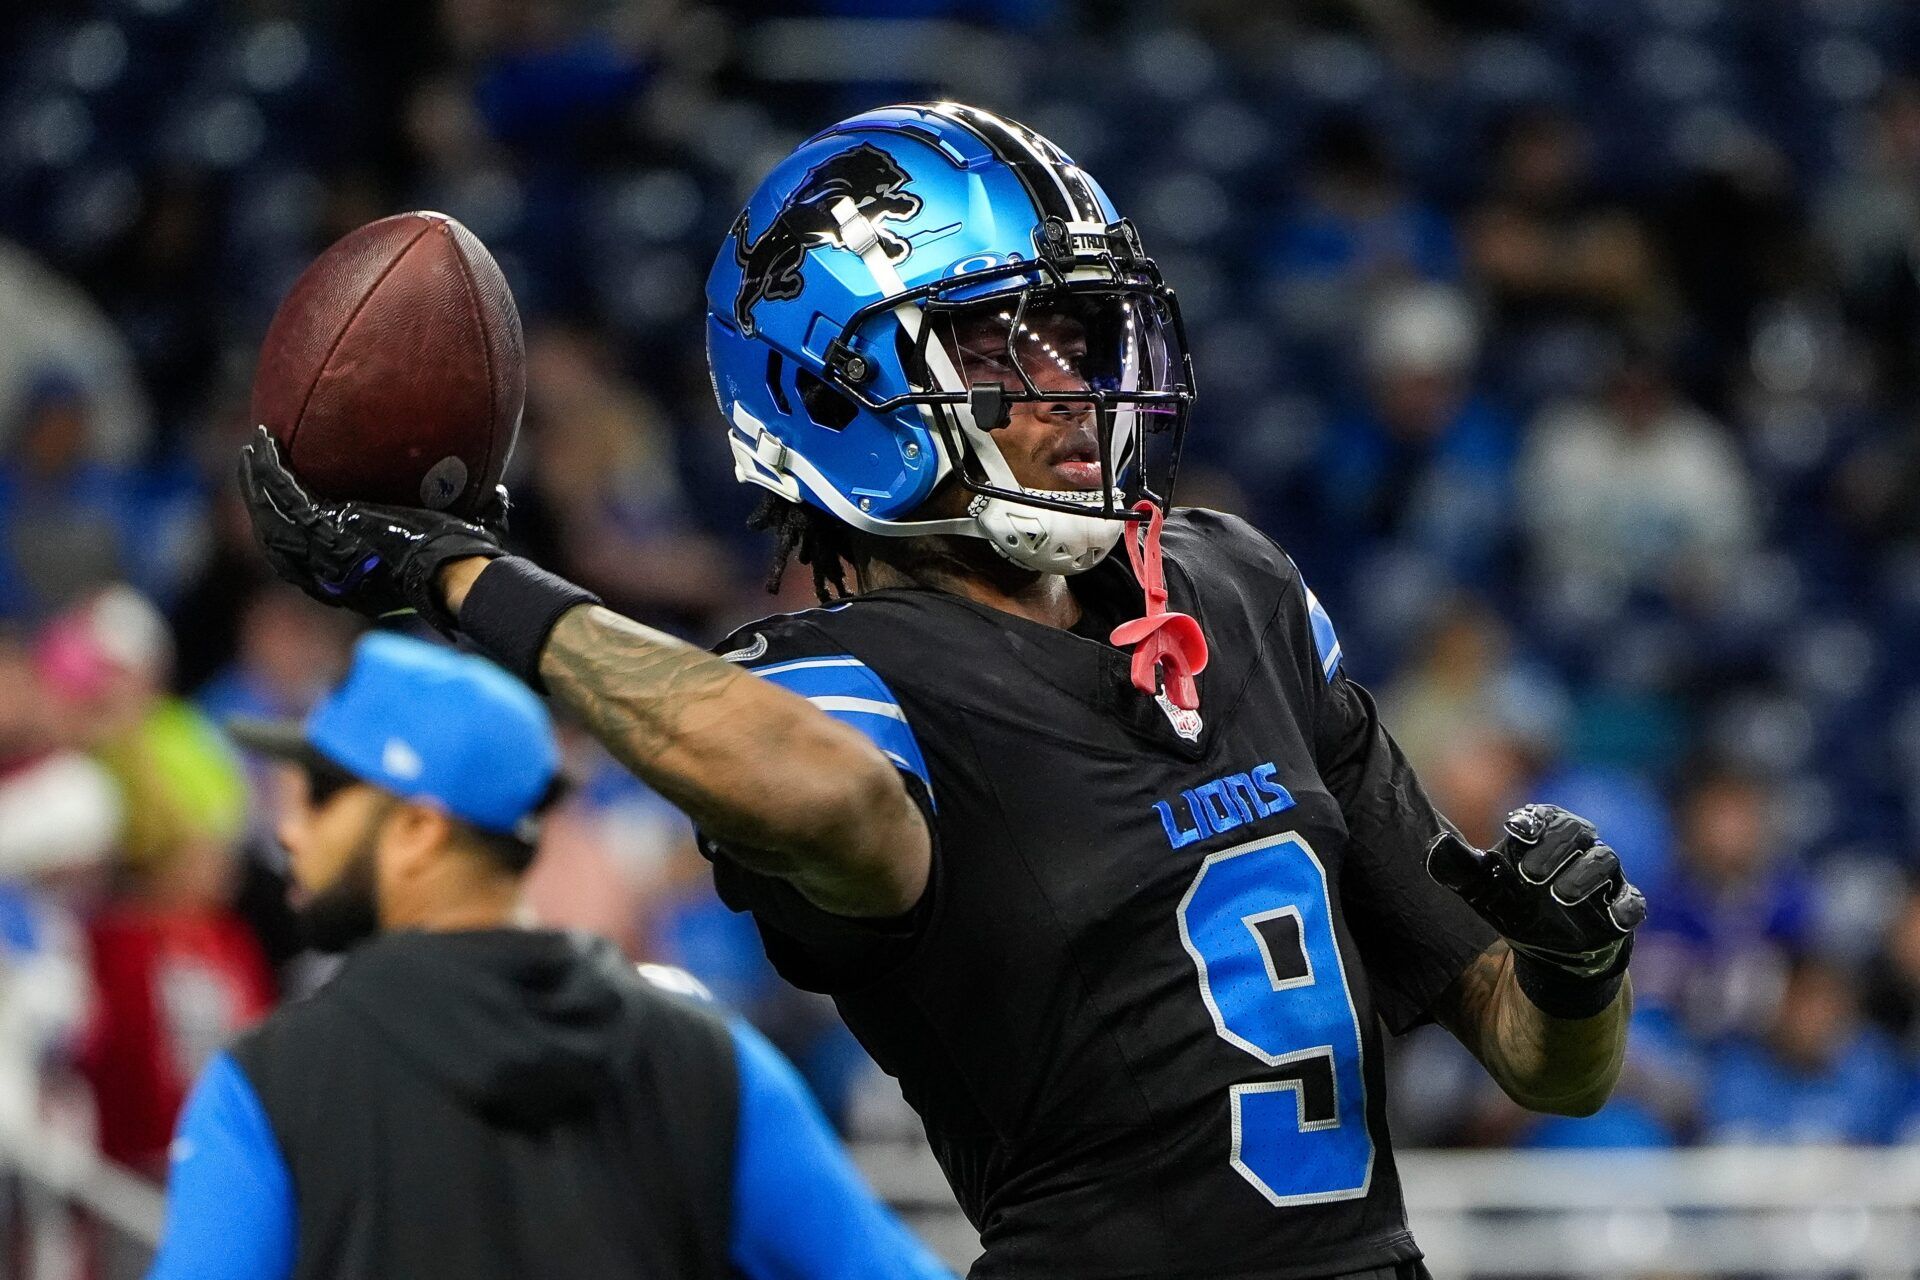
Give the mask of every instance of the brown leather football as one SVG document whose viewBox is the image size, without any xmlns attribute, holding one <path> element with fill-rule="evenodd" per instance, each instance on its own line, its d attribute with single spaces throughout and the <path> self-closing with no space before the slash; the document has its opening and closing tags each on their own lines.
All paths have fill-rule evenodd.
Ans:
<svg viewBox="0 0 1920 1280">
<path fill-rule="evenodd" d="M 353 499 L 471 514 L 485 503 L 502 474 L 520 426 L 525 392 L 524 340 L 515 301 L 498 265 L 484 246 L 459 221 L 434 212 L 412 212 L 375 221 L 342 237 L 302 273 L 274 316 L 262 346 L 252 390 L 252 420 L 272 431 L 291 470 L 318 498 Z"/>
</svg>

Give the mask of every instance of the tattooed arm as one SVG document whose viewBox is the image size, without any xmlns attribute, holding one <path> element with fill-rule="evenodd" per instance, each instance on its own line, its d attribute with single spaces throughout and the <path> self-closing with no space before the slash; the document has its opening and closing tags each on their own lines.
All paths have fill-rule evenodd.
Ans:
<svg viewBox="0 0 1920 1280">
<path fill-rule="evenodd" d="M 1631 1001 L 1631 984 L 1623 982 L 1612 1002 L 1592 1017 L 1565 1020 L 1543 1013 L 1522 990 L 1515 976 L 1515 955 L 1504 940 L 1495 943 L 1468 967 L 1434 1004 L 1433 1015 L 1475 1055 L 1511 1099 L 1528 1110 L 1572 1116 L 1590 1116 L 1606 1102 L 1617 1080 L 1624 1056 Z"/>
<path fill-rule="evenodd" d="M 753 861 L 753 869 L 788 880 L 817 906 L 847 916 L 882 916 L 903 913 L 917 902 L 927 882 L 931 842 L 924 819 L 889 761 L 862 733 L 828 716 L 801 697 L 686 643 L 594 605 L 568 611 L 554 628 L 541 655 L 540 674 L 554 698 L 574 713 L 619 761 L 683 811 L 705 832 Z M 449 609 L 457 613 L 487 561 L 463 560 L 448 566 L 443 579 Z"/>
</svg>

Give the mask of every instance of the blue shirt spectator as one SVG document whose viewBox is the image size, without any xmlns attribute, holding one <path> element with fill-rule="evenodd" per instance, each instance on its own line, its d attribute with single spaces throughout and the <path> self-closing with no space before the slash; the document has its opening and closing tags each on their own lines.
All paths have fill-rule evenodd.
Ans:
<svg viewBox="0 0 1920 1280">
<path fill-rule="evenodd" d="M 1636 992 L 1643 1001 L 1673 1010 L 1702 1039 L 1751 1028 L 1763 1015 L 1787 958 L 1809 941 L 1817 898 L 1802 869 L 1779 852 L 1770 791 L 1763 780 L 1727 770 L 1697 771 L 1677 806 L 1679 834 L 1672 872 L 1658 888 L 1658 906 L 1640 932 L 1634 966 Z"/>
<path fill-rule="evenodd" d="M 1716 1142 L 1822 1144 L 1891 1142 L 1912 1087 L 1911 1076 L 1886 1034 L 1859 1026 L 1855 1013 L 1856 993 L 1844 973 L 1822 962 L 1804 959 L 1791 971 L 1767 1036 L 1739 1037 L 1713 1055 L 1703 1102 L 1703 1137 Z"/>
<path fill-rule="evenodd" d="M 45 370 L 25 397 L 24 414 L 8 453 L 0 459 L 0 618 L 27 619 L 46 616 L 98 586 L 122 580 L 161 600 L 168 600 L 194 559 L 203 536 L 204 505 L 188 468 L 183 466 L 136 468 L 91 457 L 92 405 L 85 387 L 59 370 Z"/>
<path fill-rule="evenodd" d="M 1369 126 L 1355 119 L 1335 119 L 1324 126 L 1311 145 L 1303 196 L 1276 230 L 1267 256 L 1270 269 L 1279 276 L 1305 280 L 1340 280 L 1357 285 L 1393 278 L 1439 280 L 1456 279 L 1461 267 L 1459 246 L 1453 227 L 1444 214 L 1412 197 L 1402 184 L 1385 143 Z"/>
</svg>

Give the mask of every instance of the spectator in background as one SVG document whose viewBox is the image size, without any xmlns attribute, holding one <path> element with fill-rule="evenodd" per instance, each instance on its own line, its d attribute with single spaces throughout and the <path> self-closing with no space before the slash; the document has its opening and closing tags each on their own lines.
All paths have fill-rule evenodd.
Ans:
<svg viewBox="0 0 1920 1280">
<path fill-rule="evenodd" d="M 212 174 L 186 165 L 150 173 L 136 191 L 137 208 L 124 230 L 106 250 L 86 260 L 83 283 L 111 302 L 111 315 L 132 348 L 143 385 L 153 401 L 157 429 L 191 421 L 205 393 L 208 374 L 218 367 L 223 336 L 218 327 L 229 282 L 209 250 L 222 241 L 222 182 Z"/>
<path fill-rule="evenodd" d="M 40 1116 L 43 1072 L 70 1057 L 87 1009 L 88 980 L 74 882 L 103 866 L 120 831 L 123 804 L 117 787 L 105 768 L 66 741 L 65 725 L 51 711 L 29 651 L 10 637 L 0 636 L 0 1128 L 15 1132 Z"/>
<path fill-rule="evenodd" d="M 1658 265 L 1645 229 L 1631 213 L 1596 197 L 1589 180 L 1591 140 L 1573 117 L 1547 107 L 1520 112 L 1506 122 L 1496 138 L 1490 194 L 1468 218 L 1466 238 L 1473 274 L 1484 284 L 1501 326 L 1527 330 L 1573 321 L 1613 321 L 1651 316 L 1661 305 Z"/>
<path fill-rule="evenodd" d="M 1470 841 L 1481 847 L 1500 836 L 1503 817 L 1525 798 L 1536 767 L 1524 741 L 1496 723 L 1489 721 L 1463 727 L 1459 735 L 1443 744 L 1431 770 L 1422 778 L 1436 805 Z"/>
<path fill-rule="evenodd" d="M 94 1089 L 102 1151 L 128 1166 L 153 1173 L 162 1167 L 174 1120 L 188 1083 L 230 1037 L 268 1011 L 275 993 L 258 941 L 230 910 L 234 843 L 242 828 L 246 801 L 242 777 L 220 733 L 188 704 L 163 694 L 169 646 L 163 620 L 150 603 L 123 586 L 104 593 L 48 624 L 37 644 L 40 669 L 56 713 L 83 731 L 94 754 L 108 767 L 126 803 L 112 896 L 86 925 L 95 999 L 82 1052 L 82 1067 Z"/>
<path fill-rule="evenodd" d="M 1583 714 L 1560 676 L 1551 667 L 1514 654 L 1515 638 L 1504 622 L 1479 598 L 1463 595 L 1435 606 L 1431 624 L 1409 648 L 1410 662 L 1380 694 L 1381 710 L 1399 745 L 1449 817 L 1482 843 L 1497 839 L 1503 817 L 1523 795 L 1544 795 L 1570 811 L 1604 816 L 1591 819 L 1633 854 L 1637 876 L 1650 884 L 1663 884 L 1672 844 L 1665 804 L 1658 790 L 1640 771 L 1594 758 L 1593 744 L 1580 742 Z"/>
<path fill-rule="evenodd" d="M 1722 1143 L 1885 1143 L 1892 1138 L 1910 1087 L 1910 1069 L 1903 1065 L 1885 1033 L 1860 1023 L 1855 986 L 1841 968 L 1805 955 L 1794 961 L 1764 1034 L 1738 1036 L 1715 1053 L 1703 1099 L 1705 1140 Z"/>
<path fill-rule="evenodd" d="M 1662 886 L 1661 909 L 1639 936 L 1634 963 L 1635 995 L 1645 1004 L 1669 1009 L 1701 1040 L 1756 1026 L 1775 999 L 1788 956 L 1801 948 L 1811 934 L 1814 896 L 1811 884 L 1778 845 L 1770 789 L 1759 777 L 1712 766 L 1692 772 L 1676 807 L 1679 830 L 1671 880 Z"/>
<path fill-rule="evenodd" d="M 1380 135 L 1364 121 L 1351 116 L 1335 118 L 1322 126 L 1309 145 L 1299 197 L 1277 225 L 1265 253 L 1265 269 L 1274 282 L 1277 301 L 1288 328 L 1303 339 L 1338 343 L 1359 332 L 1363 318 L 1360 309 L 1374 290 L 1405 281 L 1454 279 L 1459 273 L 1459 257 L 1452 227 L 1443 213 L 1423 203 L 1406 188 Z"/>
<path fill-rule="evenodd" d="M 1862 553 L 1871 554 L 1887 544 L 1920 538 L 1920 406 L 1909 405 L 1894 410 L 1886 427 L 1859 440 L 1841 461 L 1831 480 L 1828 495 L 1840 527 L 1848 533 Z"/>
<path fill-rule="evenodd" d="M 1635 348 L 1621 355 L 1601 395 L 1548 408 L 1531 427 L 1515 485 L 1534 560 L 1551 578 L 1576 580 L 1615 600 L 1636 589 L 1650 589 L 1684 599 L 1711 598 L 1729 577 L 1735 558 L 1754 544 L 1759 523 L 1747 468 L 1724 428 L 1678 396 L 1663 361 L 1647 348 Z"/>
<path fill-rule="evenodd" d="M 1882 373 L 1898 390 L 1911 391 L 1917 388 L 1911 353 L 1920 334 L 1920 285 L 1915 279 L 1916 242 L 1920 237 L 1920 82 L 1905 78 L 1894 82 L 1879 101 L 1863 146 L 1823 195 L 1817 213 L 1817 231 L 1825 249 L 1835 263 L 1850 310 L 1868 330 L 1878 350 Z"/>
<path fill-rule="evenodd" d="M 529 344 L 528 412 L 531 482 L 515 486 L 514 538 L 632 617 L 694 629 L 728 600 L 736 570 L 722 546 L 696 527 L 683 491 L 670 428 L 657 404 L 612 369 L 607 355 L 593 339 L 574 330 L 550 329 L 535 333 Z"/>
<path fill-rule="evenodd" d="M 262 586 L 241 608 L 237 650 L 232 660 L 199 688 L 194 699 L 204 714 L 217 724 L 237 715 L 267 718 L 298 716 L 345 670 L 350 646 L 359 629 L 354 618 L 342 618 L 342 611 L 323 608 L 293 588 L 274 582 Z"/>
<path fill-rule="evenodd" d="M 235 716 L 281 718 L 301 716 L 345 669 L 351 642 L 360 629 L 357 620 L 323 607 L 275 580 L 256 587 L 239 605 L 237 654 L 198 689 L 194 699 L 201 714 L 218 725 Z M 285 874 L 281 852 L 271 838 L 271 814 L 266 811 L 268 771 L 257 758 L 248 758 L 246 773 L 251 802 L 248 829 L 236 860 L 231 905 L 259 941 L 285 992 L 302 992 L 321 963 L 308 955 L 304 964 L 288 966 L 305 954 L 286 904 Z"/>
<path fill-rule="evenodd" d="M 523 893 L 534 918 L 551 927 L 589 931 L 611 939 L 634 959 L 661 959 L 687 967 L 661 950 L 649 924 L 673 884 L 692 855 L 692 829 L 682 813 L 613 761 L 597 742 L 574 726 L 563 722 L 557 726 L 566 776 L 581 780 L 546 817 L 539 854 L 525 876 Z M 696 972 L 694 976 L 708 982 L 708 974 Z"/>
<path fill-rule="evenodd" d="M 97 865 L 113 847 L 122 826 L 122 801 L 111 773 L 72 743 L 73 730 L 50 701 L 31 652 L 11 636 L 0 634 L 0 879 L 15 882 L 74 867 Z"/>
<path fill-rule="evenodd" d="M 1512 637 L 1504 622 L 1478 598 L 1463 595 L 1437 604 L 1419 643 L 1411 648 L 1415 660 L 1381 693 L 1381 713 L 1409 761 L 1423 777 L 1438 768 L 1448 743 L 1464 730 L 1485 729 L 1499 704 L 1494 689 L 1508 669 Z"/>
<path fill-rule="evenodd" d="M 1452 227 L 1442 212 L 1423 204 L 1406 189 L 1384 139 L 1372 126 L 1355 116 L 1342 116 L 1324 123 L 1312 140 L 1305 161 L 1301 197 L 1284 222 L 1274 242 L 1270 262 L 1279 275 L 1300 280 L 1338 281 L 1349 288 L 1413 279 L 1444 280 L 1458 276 L 1460 264 Z"/>
<path fill-rule="evenodd" d="M 1450 287 L 1431 285 L 1394 289 L 1382 295 L 1368 316 L 1365 349 L 1365 402 L 1327 433 L 1314 475 L 1325 533 L 1353 547 L 1389 540 L 1432 557 L 1458 580 L 1476 580 L 1488 575 L 1505 533 L 1509 476 L 1518 447 L 1515 424 L 1472 388 L 1479 340 L 1478 324 L 1465 297 Z"/>
<path fill-rule="evenodd" d="M 0 456 L 0 616 L 36 621 L 108 583 L 127 578 L 157 593 L 170 591 L 193 552 L 199 509 L 184 476 L 164 469 L 138 469 L 109 459 L 98 435 L 96 405 L 84 380 L 65 365 L 50 364 L 35 371 L 15 396 L 16 418 L 0 426 L 8 442 Z"/>
<path fill-rule="evenodd" d="M 259 556 L 252 537 L 250 520 L 232 478 L 228 457 L 251 434 L 249 386 L 231 378 L 216 392 L 214 401 L 197 422 L 196 437 L 197 485 L 207 498 L 200 513 L 205 546 L 175 597 L 166 603 L 174 641 L 173 681 L 177 691 L 194 692 L 228 669 L 238 653 L 243 615 L 255 595 L 277 581 Z"/>
<path fill-rule="evenodd" d="M 1904 79 L 1892 83 L 1875 106 L 1869 129 L 1847 168 L 1835 177 L 1819 202 L 1817 227 L 1846 288 L 1868 292 L 1882 284 L 1886 274 L 1910 261 L 1913 237 L 1920 231 L 1920 82 Z"/>
<path fill-rule="evenodd" d="M 1557 751 L 1569 713 L 1565 691 L 1549 671 L 1514 657 L 1514 637 L 1500 618 L 1480 599 L 1465 595 L 1437 605 L 1428 629 L 1410 650 L 1414 660 L 1381 695 L 1383 718 L 1440 807 L 1481 848 L 1498 840 L 1505 815 L 1531 791 Z"/>
<path fill-rule="evenodd" d="M 1920 1061 L 1920 882 L 1911 882 L 1891 921 L 1881 946 L 1868 967 L 1863 984 L 1862 1008 L 1868 1019 L 1893 1038 L 1910 1060 Z"/>
<path fill-rule="evenodd" d="M 151 412 L 125 337 L 78 287 L 50 270 L 20 245 L 0 238 L 0 455 L 12 455 L 21 426 L 31 420 L 30 405 L 35 389 L 52 367 L 65 370 L 90 408 L 89 454 L 97 462 L 118 467 L 138 462 L 147 443 Z"/>
</svg>

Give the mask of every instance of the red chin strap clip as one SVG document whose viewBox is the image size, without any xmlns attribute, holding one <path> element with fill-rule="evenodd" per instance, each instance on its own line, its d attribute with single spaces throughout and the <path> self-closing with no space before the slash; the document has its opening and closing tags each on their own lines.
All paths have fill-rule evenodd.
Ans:
<svg viewBox="0 0 1920 1280">
<path fill-rule="evenodd" d="M 1124 537 L 1128 556 L 1145 594 L 1146 616 L 1123 623 L 1110 634 L 1113 645 L 1133 648 L 1130 674 L 1134 686 L 1149 697 L 1164 691 L 1172 704 L 1185 711 L 1198 710 L 1199 698 L 1195 678 L 1208 664 L 1208 645 L 1199 624 L 1191 615 L 1167 609 L 1168 593 L 1165 582 L 1160 540 L 1163 521 L 1161 508 L 1144 499 L 1132 509 L 1147 515 L 1146 521 L 1128 524 Z"/>
</svg>

